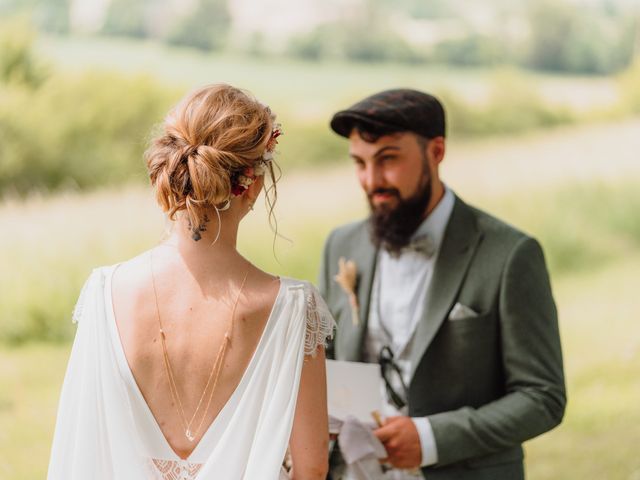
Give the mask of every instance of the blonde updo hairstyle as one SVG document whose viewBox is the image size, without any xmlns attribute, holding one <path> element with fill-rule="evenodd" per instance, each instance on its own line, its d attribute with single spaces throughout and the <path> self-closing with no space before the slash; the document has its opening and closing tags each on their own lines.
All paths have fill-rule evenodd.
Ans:
<svg viewBox="0 0 640 480">
<path fill-rule="evenodd" d="M 273 122 L 271 111 L 249 94 L 230 85 L 218 84 L 204 87 L 189 95 L 174 108 L 165 119 L 160 135 L 153 139 L 145 154 L 145 158 L 151 183 L 155 187 L 157 202 L 173 221 L 179 212 L 185 212 L 191 232 L 200 232 L 209 219 L 207 215 L 213 208 L 220 209 L 231 199 L 233 175 L 261 160 L 272 134 Z M 269 161 L 268 167 L 275 196 L 275 181 L 273 167 Z M 267 201 L 273 210 L 274 199 L 268 197 Z"/>
</svg>

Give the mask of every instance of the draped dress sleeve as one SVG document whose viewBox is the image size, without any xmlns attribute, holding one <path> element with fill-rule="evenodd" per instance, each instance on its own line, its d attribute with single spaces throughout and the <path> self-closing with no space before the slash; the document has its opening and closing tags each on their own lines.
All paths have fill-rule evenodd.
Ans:
<svg viewBox="0 0 640 480">
<path fill-rule="evenodd" d="M 305 285 L 306 311 L 306 326 L 304 350 L 305 355 L 315 356 L 319 347 L 326 347 L 328 339 L 332 337 L 334 329 L 336 325 L 327 305 L 317 289 L 313 285 L 309 283 Z"/>
<path fill-rule="evenodd" d="M 140 451 L 131 416 L 128 399 L 118 370 L 105 318 L 105 279 L 106 267 L 94 269 L 83 286 L 71 319 L 78 324 L 61 392 L 48 471 L 48 480 L 114 480 L 138 480 L 146 478 L 146 471 L 140 459 Z"/>
</svg>

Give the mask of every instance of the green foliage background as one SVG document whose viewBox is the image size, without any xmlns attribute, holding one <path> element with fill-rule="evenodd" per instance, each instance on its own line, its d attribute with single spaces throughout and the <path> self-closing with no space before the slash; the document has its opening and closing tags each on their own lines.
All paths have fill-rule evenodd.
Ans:
<svg viewBox="0 0 640 480">
<path fill-rule="evenodd" d="M 0 196 L 23 195 L 33 191 L 52 191 L 68 188 L 86 189 L 125 181 L 142 182 L 146 177 L 141 159 L 150 133 L 185 90 L 147 75 L 109 71 L 99 68 L 85 70 L 61 69 L 48 64 L 34 50 L 35 34 L 24 21 L 13 21 L 0 28 Z M 450 131 L 458 139 L 505 134 L 513 134 L 581 121 L 613 118 L 640 112 L 640 70 L 635 66 L 627 70 L 619 82 L 620 102 L 610 108 L 577 113 L 565 106 L 547 103 L 537 93 L 536 76 L 514 69 L 502 69 L 491 73 L 491 90 L 482 102 L 470 102 L 443 84 L 451 77 L 435 72 L 442 80 L 431 89 L 420 86 L 421 78 L 435 77 L 419 66 L 402 66 L 389 64 L 397 78 L 379 77 L 379 89 L 408 77 L 417 87 L 432 90 L 446 102 L 448 111 Z M 226 72 L 245 72 L 238 75 L 260 89 L 279 90 L 277 101 L 282 94 L 282 86 L 288 81 L 294 85 L 316 85 L 328 102 L 313 104 L 313 98 L 301 98 L 305 93 L 289 89 L 290 97 L 282 101 L 281 121 L 285 124 L 288 140 L 281 148 L 282 165 L 287 168 L 308 165 L 327 165 L 344 156 L 339 138 L 326 127 L 334 103 L 347 104 L 335 92 L 359 92 L 366 81 L 373 92 L 377 86 L 371 75 L 378 67 L 358 67 L 337 63 L 313 69 L 325 76 L 311 79 L 303 64 L 282 60 L 260 73 L 262 66 L 249 58 L 230 61 L 227 57 L 205 56 L 188 60 L 212 65 L 213 72 L 224 72 L 223 80 L 235 83 L 236 77 L 226 76 Z M 196 81 L 186 69 L 183 81 Z M 145 51 L 141 51 L 135 62 L 143 61 Z M 196 75 L 214 80 L 196 69 Z M 136 44 L 123 44 L 135 52 Z M 86 40 L 79 39 L 76 43 L 80 47 Z M 309 104 L 316 111 L 307 112 Z"/>
<path fill-rule="evenodd" d="M 206 45 L 195 22 L 175 34 L 195 33 L 197 38 L 160 39 L 196 47 L 200 50 L 165 48 L 155 43 L 113 39 L 44 37 L 39 40 L 25 20 L 0 23 L 0 287 L 0 479 L 29 480 L 45 476 L 59 390 L 74 328 L 69 319 L 80 287 L 93 266 L 124 260 L 160 241 L 164 222 L 146 188 L 141 156 L 152 128 L 187 88 L 217 80 L 245 86 L 276 106 L 286 132 L 278 157 L 295 187 L 276 209 L 283 234 L 294 241 L 277 240 L 274 255 L 270 248 L 274 237 L 263 217 L 243 221 L 239 249 L 256 264 L 279 274 L 314 280 L 324 239 L 333 226 L 360 217 L 366 212 L 328 166 L 345 157 L 345 143 L 326 128 L 330 113 L 369 92 L 401 84 L 435 91 L 444 100 L 450 115 L 451 146 L 466 145 L 471 150 L 515 136 L 519 152 L 539 148 L 540 131 L 572 136 L 573 129 L 561 125 L 618 119 L 640 114 L 640 63 L 631 64 L 628 57 L 636 23 L 614 11 L 610 16 L 574 19 L 560 29 L 550 28 L 564 19 L 561 11 L 535 39 L 541 45 L 566 26 L 566 46 L 536 54 L 535 43 L 518 46 L 519 63 L 550 70 L 602 73 L 621 70 L 614 83 L 617 99 L 604 107 L 591 105 L 579 110 L 545 100 L 539 90 L 549 77 L 517 68 L 452 70 L 432 66 L 434 62 L 472 66 L 513 63 L 514 45 L 470 31 L 467 37 L 441 44 L 434 52 L 413 51 L 375 16 L 366 20 L 358 35 L 375 25 L 375 38 L 365 38 L 346 55 L 339 42 L 350 42 L 350 36 L 340 37 L 330 24 L 289 46 L 303 62 L 275 55 L 257 35 L 249 57 L 212 50 L 233 48 L 222 33 Z M 463 197 L 538 237 L 544 246 L 559 309 L 569 395 L 567 416 L 561 427 L 526 444 L 528 478 L 539 480 L 598 478 L 628 480 L 639 478 L 640 404 L 637 276 L 640 269 L 640 194 L 638 174 L 577 181 L 578 173 L 562 185 L 545 183 L 545 171 L 532 182 L 515 183 L 510 193 L 494 193 L 487 184 L 459 191 Z M 68 31 L 67 1 L 8 1 L 0 3 L 1 14 L 27 6 L 37 12 L 39 29 L 51 32 Z M 604 153 L 584 150 L 579 137 L 550 170 L 563 172 L 577 155 L 585 164 L 615 165 L 617 155 L 637 146 L 611 141 Z M 416 18 L 452 18 L 459 2 L 403 0 Z M 492 86 L 480 99 L 459 94 L 482 80 Z M 146 22 L 128 32 L 120 27 L 119 35 L 151 36 Z M 504 7 L 544 4 L 519 0 L 499 0 Z M 541 157 L 557 152 L 553 141 L 540 151 Z M 390 8 L 398 2 L 377 0 L 378 8 Z M 590 83 L 591 79 L 571 77 L 571 85 Z M 141 64 L 153 67 L 147 75 L 138 74 Z M 506 160 L 494 175 L 509 171 Z M 543 8 L 554 9 L 562 2 L 549 2 Z"/>
</svg>

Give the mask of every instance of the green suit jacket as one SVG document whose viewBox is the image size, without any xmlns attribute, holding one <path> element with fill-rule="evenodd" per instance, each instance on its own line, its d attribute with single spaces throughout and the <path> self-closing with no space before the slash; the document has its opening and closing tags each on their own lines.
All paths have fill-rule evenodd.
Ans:
<svg viewBox="0 0 640 480">
<path fill-rule="evenodd" d="M 524 479 L 522 442 L 551 429 L 562 420 L 566 402 L 562 358 L 556 311 L 543 254 L 537 241 L 510 226 L 456 199 L 434 269 L 424 316 L 416 328 L 412 362 L 413 370 L 409 390 L 409 416 L 429 418 L 437 446 L 438 464 L 424 469 L 425 477 L 432 479 Z M 363 221 L 333 230 L 326 242 L 318 286 L 339 325 L 334 340 L 327 355 L 340 360 L 363 361 L 363 350 L 377 252 L 370 239 L 367 223 Z M 355 261 L 358 272 L 356 291 L 359 305 L 360 323 L 354 327 L 347 295 L 334 280 L 340 257 Z M 480 313 L 468 318 L 449 320 L 448 316 L 457 301 Z"/>
</svg>

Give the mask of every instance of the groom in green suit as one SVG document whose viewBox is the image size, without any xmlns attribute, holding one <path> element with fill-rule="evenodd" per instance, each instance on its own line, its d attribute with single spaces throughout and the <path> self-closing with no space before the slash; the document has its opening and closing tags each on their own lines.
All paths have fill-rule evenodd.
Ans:
<svg viewBox="0 0 640 480">
<path fill-rule="evenodd" d="M 464 202 L 439 178 L 439 166 L 445 155 L 445 112 L 437 98 L 415 90 L 401 89 L 379 92 L 334 115 L 330 127 L 349 141 L 349 153 L 370 207 L 370 218 L 334 229 L 325 243 L 319 286 L 339 326 L 328 354 L 338 360 L 380 363 L 384 423 L 373 433 L 386 446 L 388 478 L 404 479 L 419 478 L 457 480 L 507 480 L 524 478 L 522 443 L 557 426 L 563 417 L 566 400 L 557 315 L 543 253 L 537 240 Z M 332 478 L 341 478 L 340 466 L 333 466 Z"/>
</svg>

